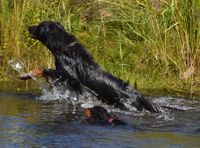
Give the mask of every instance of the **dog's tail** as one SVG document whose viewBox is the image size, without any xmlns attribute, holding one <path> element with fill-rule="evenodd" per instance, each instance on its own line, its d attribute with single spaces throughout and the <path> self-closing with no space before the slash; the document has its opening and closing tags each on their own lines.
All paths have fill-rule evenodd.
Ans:
<svg viewBox="0 0 200 148">
<path fill-rule="evenodd" d="M 136 100 L 137 104 L 136 102 L 136 106 L 137 110 L 141 111 L 145 109 L 146 110 L 153 113 L 157 113 L 161 111 L 159 111 L 159 106 L 153 103 L 147 99 L 142 95 L 139 95 L 138 93 Z"/>
<path fill-rule="evenodd" d="M 160 112 L 159 107 L 158 105 L 153 103 L 145 98 L 145 97 L 141 95 L 140 97 L 139 95 L 139 101 L 141 105 L 141 107 L 145 109 L 146 110 L 147 110 L 152 113 L 159 113 Z"/>
<path fill-rule="evenodd" d="M 154 104 L 149 100 L 144 97 L 143 95 L 139 95 L 137 92 L 136 90 L 135 92 L 134 94 L 137 95 L 136 102 L 137 106 L 136 104 L 136 108 L 140 111 L 142 111 L 144 109 L 150 111 L 148 112 L 156 113 L 160 112 L 159 107 L 158 105 Z M 139 89 L 138 88 L 137 82 L 135 79 L 134 88 L 135 90 Z"/>
</svg>

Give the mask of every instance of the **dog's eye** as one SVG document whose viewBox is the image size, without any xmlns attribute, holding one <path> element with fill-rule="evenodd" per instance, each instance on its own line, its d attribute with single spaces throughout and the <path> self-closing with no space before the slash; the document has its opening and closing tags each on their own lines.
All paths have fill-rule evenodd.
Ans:
<svg viewBox="0 0 200 148">
<path fill-rule="evenodd" d="M 49 27 L 41 27 L 40 30 L 40 34 L 42 35 L 48 32 L 49 31 Z"/>
</svg>

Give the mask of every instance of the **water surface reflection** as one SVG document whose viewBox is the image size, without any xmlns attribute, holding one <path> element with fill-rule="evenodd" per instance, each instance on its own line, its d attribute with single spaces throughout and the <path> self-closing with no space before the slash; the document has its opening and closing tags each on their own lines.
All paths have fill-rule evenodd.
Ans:
<svg viewBox="0 0 200 148">
<path fill-rule="evenodd" d="M 79 147 L 156 147 L 200 147 L 200 117 L 199 115 L 200 111 L 198 107 L 198 102 L 189 106 L 193 108 L 183 112 L 174 112 L 166 115 L 164 114 L 152 114 L 134 115 L 119 113 L 115 113 L 129 124 L 122 126 L 115 127 L 109 126 L 89 125 L 85 122 L 85 118 L 82 114 L 82 109 L 78 105 L 75 107 L 64 101 L 39 101 L 34 98 L 41 94 L 25 93 L 12 93 L 0 92 L 0 147 Z M 169 100 L 172 98 L 165 97 L 165 100 Z M 182 105 L 188 106 L 188 104 L 186 103 Z M 169 118 L 166 120 L 166 116 Z"/>
</svg>

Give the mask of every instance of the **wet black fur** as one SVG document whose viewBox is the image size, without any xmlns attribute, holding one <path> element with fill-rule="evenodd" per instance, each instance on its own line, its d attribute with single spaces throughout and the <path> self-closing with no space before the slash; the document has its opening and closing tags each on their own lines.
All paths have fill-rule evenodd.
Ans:
<svg viewBox="0 0 200 148">
<path fill-rule="evenodd" d="M 95 106 L 92 108 L 90 108 L 91 113 L 91 117 L 89 117 L 88 121 L 89 121 L 94 124 L 107 125 L 105 124 L 110 125 L 108 124 L 115 125 L 125 125 L 126 123 L 115 116 L 112 115 L 108 113 L 106 109 L 100 106 Z M 112 119 L 112 121 L 108 121 L 111 119 Z"/>
<path fill-rule="evenodd" d="M 130 104 L 135 107 L 139 111 L 145 109 L 151 112 L 158 112 L 157 106 L 153 104 L 146 99 L 141 95 L 140 95 L 127 83 L 105 71 L 101 69 L 99 65 L 95 62 L 93 58 L 87 50 L 79 42 L 74 36 L 65 31 L 64 27 L 59 24 L 60 23 L 49 21 L 44 21 L 38 25 L 29 27 L 29 31 L 34 39 L 41 41 L 51 51 L 55 58 L 55 62 L 56 70 L 47 69 L 43 71 L 47 76 L 58 78 L 56 77 L 62 76 L 60 82 L 66 81 L 71 87 L 74 90 L 81 93 L 82 89 L 82 86 L 89 88 L 97 94 L 99 99 L 108 104 L 114 105 L 119 108 L 123 109 L 127 109 L 126 102 L 131 102 Z"/>
</svg>

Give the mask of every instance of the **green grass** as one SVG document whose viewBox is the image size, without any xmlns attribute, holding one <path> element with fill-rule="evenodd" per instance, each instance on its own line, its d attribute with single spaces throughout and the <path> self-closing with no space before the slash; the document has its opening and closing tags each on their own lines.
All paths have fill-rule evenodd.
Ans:
<svg viewBox="0 0 200 148">
<path fill-rule="evenodd" d="M 8 60 L 14 57 L 20 57 L 26 65 L 26 71 L 39 67 L 53 67 L 54 62 L 52 56 L 46 48 L 40 43 L 30 38 L 27 29 L 29 25 L 36 24 L 44 20 L 52 20 L 61 22 L 69 32 L 75 35 L 81 43 L 85 45 L 92 54 L 97 62 L 105 69 L 115 75 L 133 84 L 136 80 L 140 89 L 164 89 L 186 91 L 190 92 L 199 91 L 200 77 L 199 65 L 200 63 L 200 29 L 199 25 L 200 21 L 200 1 L 184 0 L 180 1 L 176 0 L 150 0 L 152 1 L 138 0 L 136 1 L 130 0 L 56 0 L 1 0 L 0 5 L 1 8 L 0 13 L 1 22 L 0 31 L 0 64 L 2 65 L 0 71 L 0 78 L 2 81 L 9 80 L 13 80 L 13 76 L 16 74 L 8 65 Z"/>
</svg>

